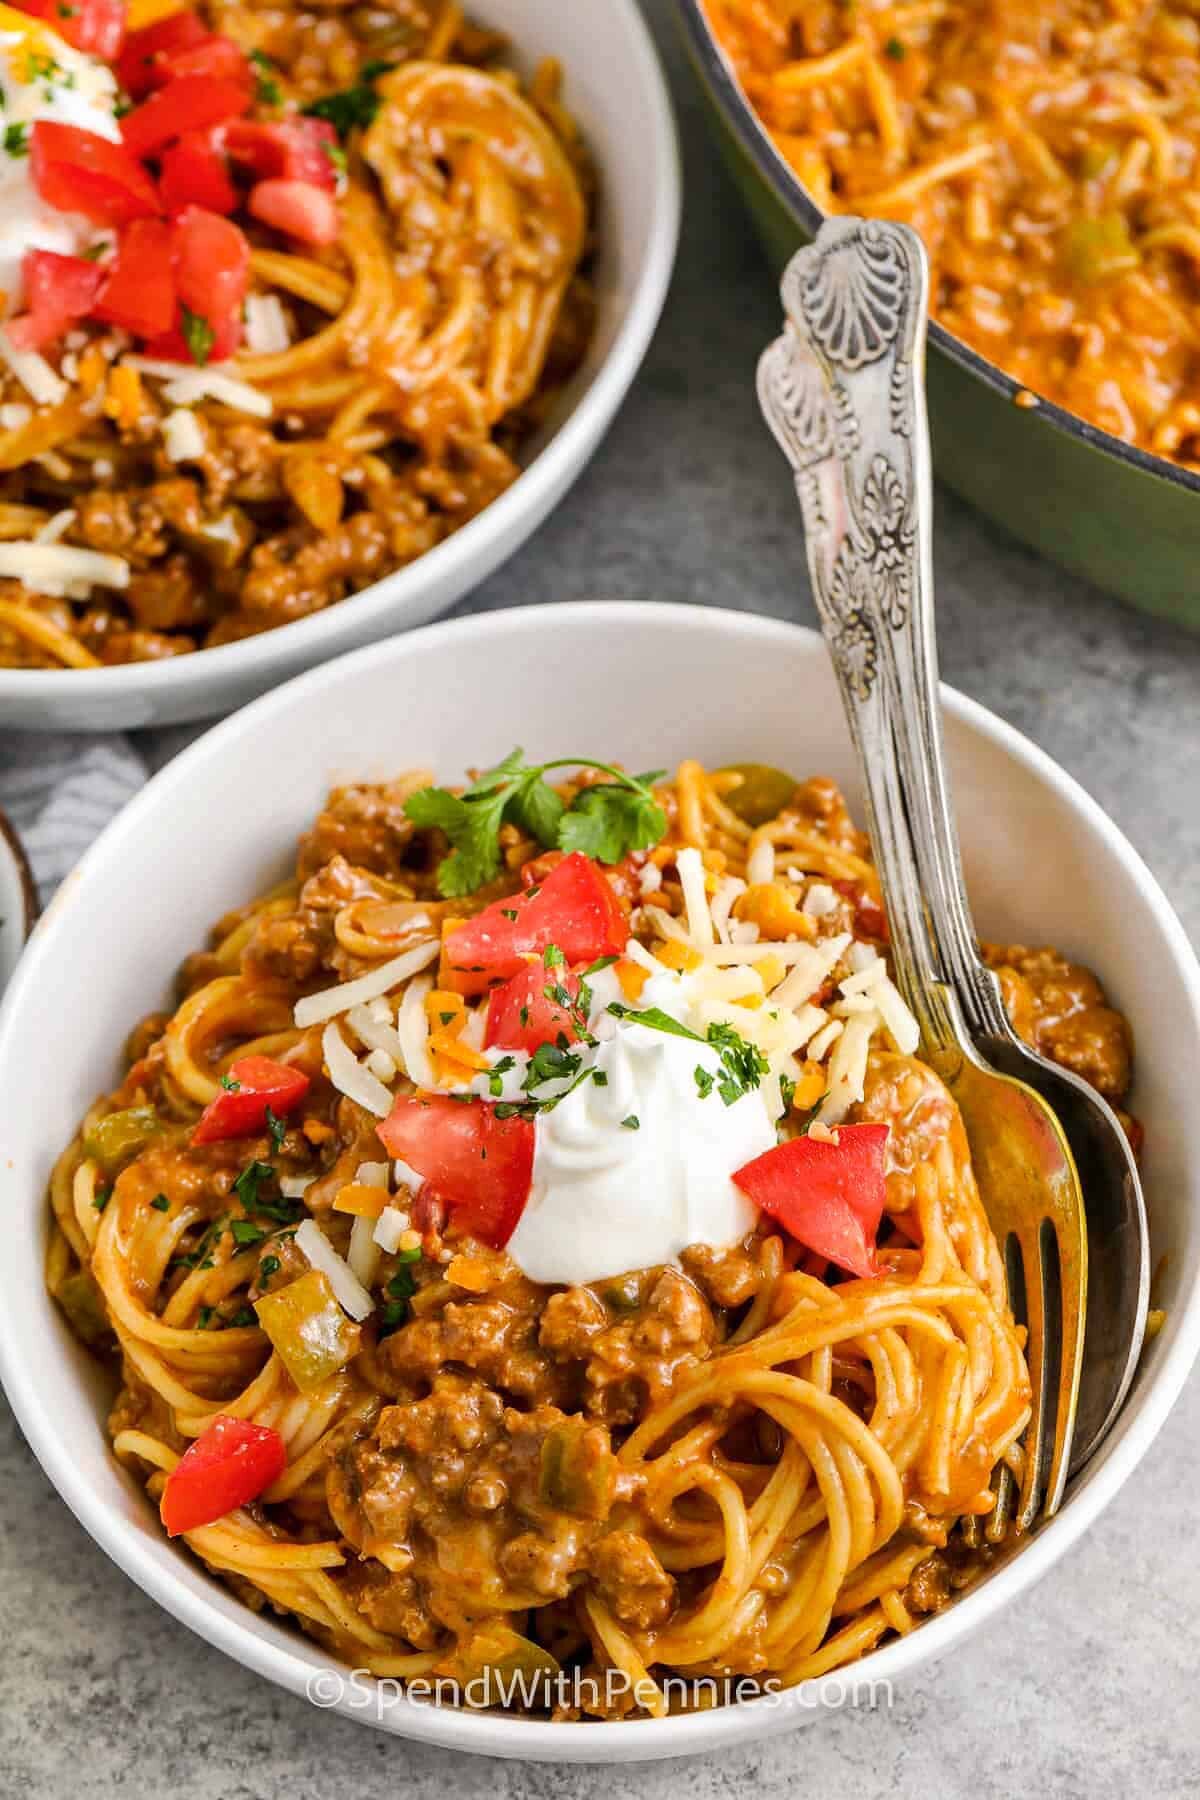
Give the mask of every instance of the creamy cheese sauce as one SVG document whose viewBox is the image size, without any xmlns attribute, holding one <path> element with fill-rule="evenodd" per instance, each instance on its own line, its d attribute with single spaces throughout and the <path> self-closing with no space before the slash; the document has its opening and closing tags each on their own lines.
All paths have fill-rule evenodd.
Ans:
<svg viewBox="0 0 1200 1800">
<path fill-rule="evenodd" d="M 724 1247 L 738 1243 L 754 1225 L 757 1212 L 731 1181 L 734 1170 L 775 1145 L 778 1136 L 767 1105 L 770 1089 L 759 1086 L 727 1106 L 718 1091 L 722 1063 L 715 1047 L 610 1015 L 608 1005 L 623 996 L 610 970 L 592 976 L 591 1031 L 599 1040 L 595 1047 L 577 1046 L 582 1068 L 598 1071 L 603 1080 L 584 1078 L 538 1118 L 531 1195 L 507 1250 L 527 1277 L 545 1284 L 570 1284 L 606 1278 L 636 1268 L 674 1262 L 690 1243 Z M 647 980 L 637 1010 L 657 1008 L 703 1037 L 694 981 L 666 971 Z M 503 1074 L 504 1098 L 519 1099 L 528 1058 L 514 1054 L 514 1066 Z M 472 1085 L 480 1094 L 489 1092 L 486 1076 Z M 713 1079 L 706 1095 L 696 1070 Z M 538 1096 L 556 1091 L 548 1083 Z"/>
<path fill-rule="evenodd" d="M 111 141 L 121 141 L 115 114 L 116 85 L 112 73 L 101 63 L 67 45 L 44 24 L 0 4 L 0 287 L 3 291 L 3 314 L 10 317 L 22 303 L 21 261 L 26 251 L 37 248 L 71 256 L 97 241 L 112 241 L 116 233 L 100 231 L 83 217 L 57 211 L 40 198 L 32 176 L 29 144 L 34 124 L 43 120 L 85 129 Z"/>
</svg>

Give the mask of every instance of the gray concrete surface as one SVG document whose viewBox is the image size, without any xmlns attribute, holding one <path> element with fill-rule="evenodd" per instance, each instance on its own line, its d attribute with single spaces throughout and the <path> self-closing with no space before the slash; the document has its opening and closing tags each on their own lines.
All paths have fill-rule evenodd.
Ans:
<svg viewBox="0 0 1200 1800">
<path fill-rule="evenodd" d="M 6 1411 L 0 1419 L 0 1796 L 215 1800 L 375 1800 L 374 1796 L 603 1800 L 616 1789 L 644 1800 L 738 1800 L 798 1793 L 834 1800 L 917 1795 L 923 1800 L 1170 1796 L 1200 1793 L 1200 1737 L 1196 1693 L 1200 1576 L 1194 1551 L 1200 1471 L 1200 1382 L 1193 1382 L 1147 1461 L 1085 1543 L 1019 1608 L 954 1657 L 898 1692 L 890 1711 L 837 1715 L 791 1737 L 695 1762 L 611 1771 L 512 1766 L 413 1747 L 311 1709 L 223 1659 L 147 1601 L 89 1542 L 36 1467 Z M 777 457 L 756 415 L 751 378 L 756 353 L 777 324 L 771 282 L 710 148 L 667 27 L 665 0 L 646 0 L 674 75 L 687 155 L 688 221 L 673 295 L 641 381 L 592 467 L 538 538 L 461 611 L 592 596 L 662 597 L 812 619 L 794 512 Z M 1086 785 L 1147 857 L 1195 938 L 1200 937 L 1200 641 L 1131 613 L 1023 552 L 941 493 L 936 544 L 944 674 L 1029 734 Z"/>
</svg>

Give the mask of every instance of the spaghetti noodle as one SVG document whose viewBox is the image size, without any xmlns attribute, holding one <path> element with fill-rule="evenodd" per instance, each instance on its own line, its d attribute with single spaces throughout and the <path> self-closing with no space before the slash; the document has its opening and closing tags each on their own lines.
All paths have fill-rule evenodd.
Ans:
<svg viewBox="0 0 1200 1800">
<path fill-rule="evenodd" d="M 999 1549 L 984 1534 L 997 1465 L 1018 1462 L 1031 1389 L 955 1103 L 918 1055 L 887 973 L 886 922 L 866 845 L 830 781 L 805 781 L 755 824 L 742 816 L 746 771 L 708 774 L 691 761 L 652 793 L 664 829 L 609 869 L 542 848 L 518 822 L 502 826 L 499 872 L 479 891 L 448 896 L 443 832 L 415 822 L 430 805 L 427 775 L 336 791 L 301 846 L 296 877 L 219 922 L 209 947 L 184 963 L 180 1004 L 134 1031 L 124 1082 L 94 1107 L 54 1170 L 48 1283 L 80 1333 L 117 1359 L 120 1388 L 108 1423 L 115 1452 L 201 1559 L 249 1600 L 291 1616 L 333 1654 L 382 1676 L 443 1679 L 496 1704 L 503 1674 L 547 1684 L 564 1669 L 623 1674 L 623 1697 L 558 1707 L 561 1717 L 680 1706 L 675 1681 L 790 1684 L 850 1661 L 944 1605 Z M 834 1158 L 876 1133 L 882 1214 L 863 1275 L 845 1247 L 818 1253 L 819 1218 L 781 1228 L 769 1210 L 737 1241 L 694 1242 L 668 1262 L 562 1283 L 529 1280 L 527 1215 L 497 1231 L 497 1207 L 514 1160 L 508 1129 L 543 1136 L 543 1080 L 579 1089 L 582 1044 L 598 1057 L 653 1011 L 636 1008 L 670 982 L 691 983 L 713 1024 L 681 1050 L 716 1125 L 766 1106 L 787 1148 Z M 1018 1027 L 1121 1097 L 1129 1075 L 1127 1030 L 1090 976 L 1047 951 L 993 950 Z M 585 911 L 561 912 L 555 933 L 576 948 L 519 953 L 523 1031 L 559 1034 L 532 1057 L 492 1047 L 511 981 L 487 994 L 453 947 L 520 930 L 568 877 L 604 900 L 619 948 L 583 972 L 626 998 L 605 1008 L 570 974 Z M 181 1477 L 220 1419 L 279 1458 L 255 1488 L 194 1509 Z M 431 1175 L 420 1131 L 400 1161 L 393 1123 L 422 1111 L 458 1144 L 490 1107 L 493 1154 L 452 1203 L 454 1146 Z M 667 1166 L 635 1199 L 645 1244 L 671 1181 Z M 529 1071 L 508 1107 L 495 1102 L 515 1063 Z M 593 826 L 603 800 L 577 807 Z M 570 809 L 588 789 L 558 789 Z"/>
<path fill-rule="evenodd" d="M 184 306 L 184 323 L 202 369 L 187 368 L 188 346 L 142 355 L 127 331 L 84 320 L 31 361 L 8 346 L 0 373 L 0 663 L 31 668 L 88 668 L 212 647 L 309 615 L 410 562 L 474 517 L 519 476 L 517 453 L 581 358 L 590 333 L 590 167 L 576 125 L 561 102 L 558 66 L 544 62 L 524 89 L 508 66 L 500 36 L 466 22 L 456 0 L 436 0 L 320 12 L 212 2 L 203 24 L 259 85 L 249 116 L 210 132 L 189 132 L 151 169 L 167 205 L 173 179 L 221 210 L 235 203 L 229 173 L 254 168 L 256 186 L 237 195 L 235 221 L 249 243 L 248 288 L 237 354 L 218 361 L 209 320 Z M 332 193 L 289 178 L 292 165 L 314 148 Z M 336 239 L 317 243 L 328 204 L 337 199 Z M 212 183 L 226 186 L 228 201 L 206 200 Z M 319 203 L 311 243 L 304 209 Z M 105 270 L 112 241 L 92 246 Z M 306 145 L 275 134 L 310 130 Z"/>
<path fill-rule="evenodd" d="M 883 215 L 913 224 L 930 251 L 932 309 L 941 324 L 1021 383 L 1126 441 L 1195 469 L 1200 466 L 1200 419 L 1196 399 L 1200 234 L 1195 168 L 1200 145 L 1200 26 L 1190 8 L 1140 0 L 863 0 L 852 6 L 819 0 L 703 0 L 711 25 L 777 148 L 818 206 L 827 211 Z"/>
</svg>

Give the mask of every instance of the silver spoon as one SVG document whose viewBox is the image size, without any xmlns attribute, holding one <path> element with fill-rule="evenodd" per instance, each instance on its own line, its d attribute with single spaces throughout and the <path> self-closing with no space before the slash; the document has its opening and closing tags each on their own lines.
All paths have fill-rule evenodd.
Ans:
<svg viewBox="0 0 1200 1800">
<path fill-rule="evenodd" d="M 911 230 L 888 223 L 839 218 L 825 223 L 814 245 L 793 257 L 781 285 L 788 326 L 760 363 L 759 392 L 765 415 L 793 468 L 804 517 L 811 580 L 865 774 L 874 840 L 893 920 L 898 970 L 922 1026 L 927 1052 L 956 1093 L 990 1192 L 990 1212 L 1001 1244 L 1011 1235 L 1021 1243 L 1039 1409 L 1044 1414 L 1057 1384 L 1059 1412 L 1070 1408 L 1071 1294 L 1086 1295 L 1086 1354 L 1074 1370 L 1079 1407 L 1063 1438 L 1054 1421 L 1034 1421 L 1032 1461 L 1044 1459 L 1050 1431 L 1056 1450 L 1045 1478 L 1046 1511 L 1054 1510 L 1067 1475 L 1090 1457 L 1114 1419 L 1140 1356 L 1148 1301 L 1149 1257 L 1144 1202 L 1128 1141 L 1110 1108 L 1088 1085 L 1029 1050 L 1009 1025 L 995 975 L 982 964 L 967 902 L 945 771 L 939 712 L 930 546 L 931 488 L 923 372 L 928 277 L 923 249 Z M 1025 1175 L 1036 1182 L 1056 1223 L 1058 1279 L 1031 1238 Z M 1033 1162 L 1015 1154 L 1014 1130 L 1045 1149 L 1061 1123 L 1066 1141 L 1047 1190 Z M 1050 1366 L 1056 1345 L 1033 1345 L 1042 1299 L 1053 1308 L 1064 1345 L 1057 1373 Z M 1087 1199 L 1086 1234 L 1073 1214 L 1074 1151 Z M 1016 1080 L 1050 1103 L 1037 1114 L 1014 1099 Z M 1037 1496 L 1026 1485 L 1020 1514 L 1025 1524 L 1034 1516 Z M 1009 1254 L 1010 1287 L 1020 1272 Z M 1041 1293 L 1043 1277 L 1058 1291 Z"/>
</svg>

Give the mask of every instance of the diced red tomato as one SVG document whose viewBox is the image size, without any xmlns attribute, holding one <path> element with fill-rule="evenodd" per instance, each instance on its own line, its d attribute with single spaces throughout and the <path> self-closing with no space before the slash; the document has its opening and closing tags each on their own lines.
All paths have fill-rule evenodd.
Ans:
<svg viewBox="0 0 1200 1800">
<path fill-rule="evenodd" d="M 298 116 L 276 121 L 238 120 L 229 125 L 226 142 L 230 156 L 260 180 L 279 179 L 305 181 L 332 191 L 336 184 L 336 176 L 330 152 L 337 147 L 337 133 L 327 120 Z"/>
<path fill-rule="evenodd" d="M 629 938 L 628 918 L 598 863 L 576 851 L 557 864 L 539 885 L 513 897 L 499 900 L 449 932 L 444 940 L 442 982 L 465 994 L 477 994 L 519 973 L 531 954 L 540 957 L 552 943 L 562 950 L 567 965 L 588 965 L 602 956 L 620 954 Z"/>
<path fill-rule="evenodd" d="M 250 1055 L 234 1061 L 229 1070 L 228 1079 L 232 1085 L 223 1089 L 206 1107 L 192 1134 L 192 1143 L 198 1145 L 255 1135 L 265 1130 L 267 1108 L 278 1118 L 285 1118 L 302 1102 L 310 1087 L 309 1077 L 300 1070 L 261 1055 Z"/>
<path fill-rule="evenodd" d="M 40 197 L 57 210 L 78 213 L 99 224 L 117 226 L 162 212 L 154 182 L 126 147 L 77 127 L 41 120 L 35 122 L 30 140 L 30 167 Z"/>
<path fill-rule="evenodd" d="M 133 100 L 141 99 L 155 84 L 155 70 L 171 57 L 206 41 L 210 34 L 198 14 L 190 10 L 182 10 L 128 35 L 116 65 L 115 74 L 120 85 Z"/>
<path fill-rule="evenodd" d="M 239 116 L 248 110 L 252 102 L 253 90 L 240 80 L 221 79 L 204 75 L 186 75 L 156 91 L 121 121 L 123 144 L 133 156 L 140 158 L 153 154 L 188 132 L 205 129 Z"/>
<path fill-rule="evenodd" d="M 184 78 L 199 77 L 240 83 L 253 95 L 256 85 L 253 67 L 245 53 L 230 37 L 214 34 L 193 45 L 153 59 L 148 72 L 151 89 L 160 89 Z"/>
<path fill-rule="evenodd" d="M 143 338 L 153 338 L 169 329 L 175 319 L 176 293 L 173 272 L 173 236 L 171 226 L 160 219 L 137 219 L 121 233 L 116 257 L 93 312 L 95 316 Z"/>
<path fill-rule="evenodd" d="M 228 220 L 197 206 L 187 207 L 173 225 L 176 288 L 180 303 L 207 321 L 214 334 L 209 360 L 219 361 L 233 354 L 241 344 L 242 306 L 249 285 L 250 257 L 248 241 L 240 228 Z"/>
<path fill-rule="evenodd" d="M 547 969 L 539 958 L 502 986 L 493 990 L 489 999 L 484 1042 L 486 1048 L 514 1049 L 531 1052 L 543 1044 L 558 1042 L 560 1035 L 573 1042 L 579 1039 L 578 1021 L 558 1002 L 547 994 L 547 988 L 561 988 L 575 1001 L 580 987 L 580 975 L 561 968 Z"/>
<path fill-rule="evenodd" d="M 164 151 L 160 166 L 159 187 L 166 210 L 173 214 L 192 204 L 213 213 L 227 215 L 233 212 L 237 203 L 237 195 L 229 172 L 228 161 L 219 142 L 221 127 L 214 127 L 207 130 L 187 133 Z"/>
<path fill-rule="evenodd" d="M 39 350 L 58 340 L 71 325 L 91 312 L 106 277 L 106 271 L 93 262 L 44 250 L 33 250 L 26 253 L 22 262 L 22 278 L 27 310 L 24 314 L 9 321 L 7 329 L 10 338 L 19 348 Z"/>
<path fill-rule="evenodd" d="M 832 882 L 833 887 L 853 904 L 855 909 L 854 924 L 857 933 L 884 942 L 889 941 L 889 930 L 886 914 L 883 908 L 857 881 L 850 879 L 840 879 Z"/>
<path fill-rule="evenodd" d="M 875 1244 L 885 1202 L 885 1150 L 889 1127 L 882 1124 L 839 1125 L 836 1144 L 807 1135 L 782 1143 L 737 1170 L 731 1178 L 753 1202 L 809 1250 L 853 1274 L 867 1279 L 880 1273 Z"/>
<path fill-rule="evenodd" d="M 105 62 L 113 62 L 119 55 L 125 33 L 125 0 L 57 0 L 12 0 L 17 11 L 49 21 L 58 36 L 70 45 Z"/>
<path fill-rule="evenodd" d="M 535 1133 L 532 1121 L 516 1116 L 497 1118 L 494 1106 L 477 1100 L 461 1101 L 446 1095 L 406 1095 L 397 1097 L 388 1117 L 376 1129 L 389 1154 L 404 1161 L 421 1176 L 458 1226 L 494 1248 L 502 1248 L 510 1238 L 527 1201 L 532 1178 Z"/>
<path fill-rule="evenodd" d="M 339 231 L 338 209 L 333 194 L 326 189 L 306 181 L 278 179 L 257 182 L 249 194 L 248 207 L 250 213 L 275 229 L 307 244 L 321 246 L 335 242 Z"/>
<path fill-rule="evenodd" d="M 260 1495 L 278 1479 L 286 1466 L 287 1454 L 283 1438 L 275 1429 L 231 1416 L 219 1414 L 191 1444 L 167 1479 L 159 1511 L 166 1531 L 171 1537 L 211 1524 Z"/>
</svg>

